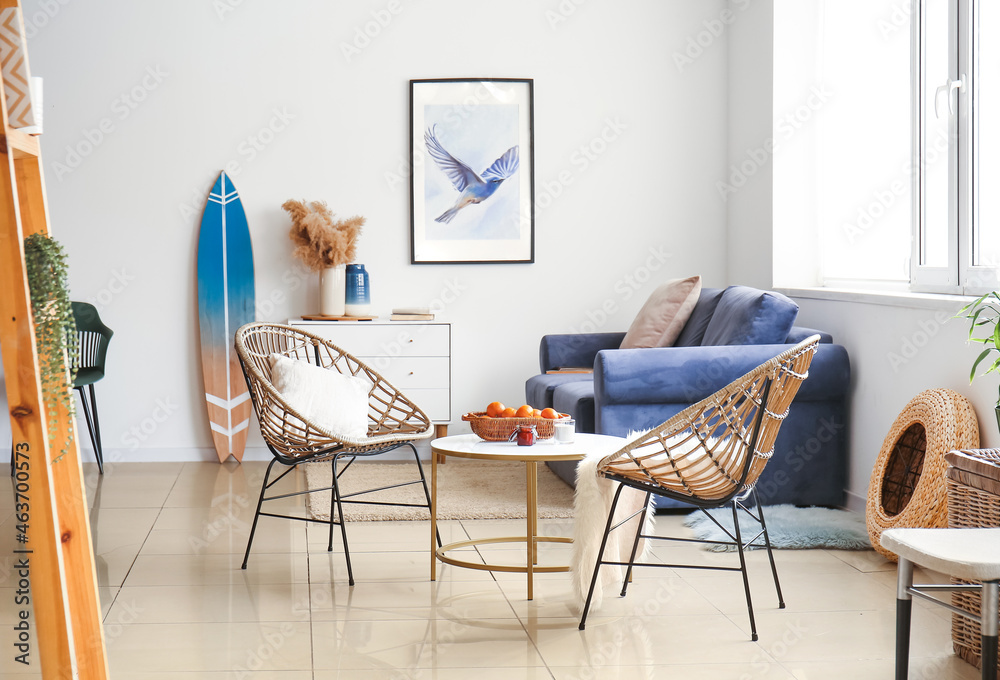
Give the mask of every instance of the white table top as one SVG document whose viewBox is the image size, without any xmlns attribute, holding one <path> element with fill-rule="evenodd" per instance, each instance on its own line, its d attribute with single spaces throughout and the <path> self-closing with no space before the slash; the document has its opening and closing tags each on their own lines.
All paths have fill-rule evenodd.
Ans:
<svg viewBox="0 0 1000 680">
<path fill-rule="evenodd" d="M 432 452 L 449 456 L 474 459 L 532 461 L 580 460 L 592 453 L 607 455 L 616 452 L 625 445 L 626 440 L 620 437 L 583 433 L 575 433 L 573 443 L 558 443 L 553 439 L 541 439 L 531 446 L 520 446 L 512 442 L 488 442 L 473 434 L 455 435 L 436 439 L 431 442 Z"/>
</svg>

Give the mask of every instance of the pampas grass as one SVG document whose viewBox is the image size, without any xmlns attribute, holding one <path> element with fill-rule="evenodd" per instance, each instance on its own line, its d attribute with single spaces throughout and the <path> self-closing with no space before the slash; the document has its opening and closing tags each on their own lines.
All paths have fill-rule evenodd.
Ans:
<svg viewBox="0 0 1000 680">
<path fill-rule="evenodd" d="M 358 216 L 337 220 L 324 201 L 307 202 L 290 199 L 281 206 L 292 217 L 292 225 L 288 235 L 296 247 L 292 253 L 312 271 L 317 271 L 351 262 L 355 259 L 357 239 L 365 222 L 365 218 Z"/>
</svg>

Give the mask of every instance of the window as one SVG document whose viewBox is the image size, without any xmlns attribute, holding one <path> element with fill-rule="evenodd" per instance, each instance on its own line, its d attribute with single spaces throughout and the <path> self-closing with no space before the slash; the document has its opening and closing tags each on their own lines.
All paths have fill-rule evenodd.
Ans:
<svg viewBox="0 0 1000 680">
<path fill-rule="evenodd" d="M 774 128 L 796 92 L 817 84 L 832 92 L 829 103 L 803 132 L 774 153 L 775 285 L 840 286 L 974 294 L 997 288 L 1000 251 L 1000 118 L 1000 42 L 983 38 L 1000 32 L 1000 0 L 775 0 L 774 67 Z M 786 267 L 788 237 L 805 224 L 816 224 L 816 239 L 808 266 Z"/>
</svg>

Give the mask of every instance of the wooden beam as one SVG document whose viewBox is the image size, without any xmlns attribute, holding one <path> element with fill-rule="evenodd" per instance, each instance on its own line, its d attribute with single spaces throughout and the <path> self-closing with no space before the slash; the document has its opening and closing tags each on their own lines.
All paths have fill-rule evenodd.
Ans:
<svg viewBox="0 0 1000 680">
<path fill-rule="evenodd" d="M 13 128 L 8 128 L 4 134 L 0 136 L 0 153 L 8 154 L 12 151 L 15 159 L 27 157 L 38 157 L 40 154 L 40 145 L 38 141 L 38 137 Z"/>
<path fill-rule="evenodd" d="M 25 475 L 16 470 L 16 480 L 25 484 L 19 488 L 27 491 L 29 521 L 25 548 L 32 551 L 23 555 L 28 559 L 38 644 L 38 659 L 43 669 L 72 669 L 73 657 L 68 624 L 68 601 L 54 499 L 56 494 L 50 473 L 48 445 L 41 390 L 40 373 L 34 335 L 14 177 L 13 159 L 4 153 L 0 158 L 0 229 L 0 341 L 15 455 L 15 466 L 23 462 Z"/>
<path fill-rule="evenodd" d="M 50 473 L 53 487 L 57 492 L 53 499 L 63 563 L 65 567 L 65 581 L 68 597 L 69 620 L 73 634 L 74 655 L 81 680 L 108 678 L 108 671 L 91 535 L 86 492 L 83 478 L 78 437 L 71 433 L 73 419 L 67 407 L 60 403 L 54 413 L 46 410 L 46 422 L 56 422 L 56 427 L 49 440 Z M 20 214 L 24 232 L 49 234 L 41 157 L 27 157 L 14 161 L 17 183 Z M 72 399 L 76 399 L 68 383 L 66 389 Z"/>
</svg>

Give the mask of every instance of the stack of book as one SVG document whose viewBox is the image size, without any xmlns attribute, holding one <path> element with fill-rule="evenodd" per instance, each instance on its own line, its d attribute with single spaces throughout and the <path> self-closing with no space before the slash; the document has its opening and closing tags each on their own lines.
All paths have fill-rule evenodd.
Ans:
<svg viewBox="0 0 1000 680">
<path fill-rule="evenodd" d="M 399 308 L 394 308 L 391 313 L 390 320 L 395 321 L 426 321 L 433 320 L 435 317 L 428 307 L 401 307 Z"/>
</svg>

